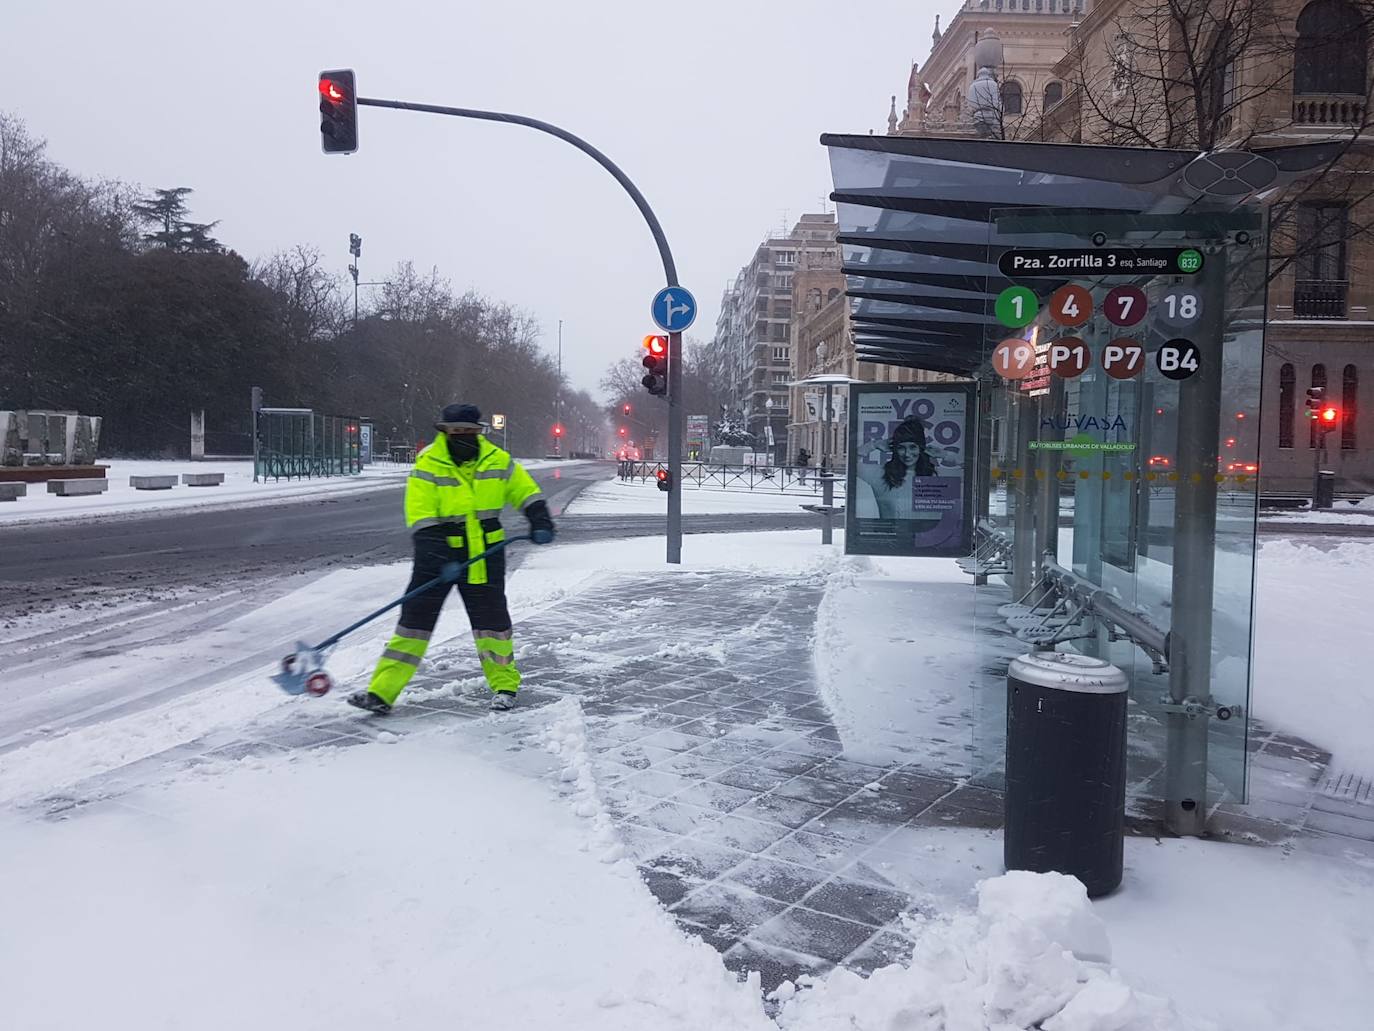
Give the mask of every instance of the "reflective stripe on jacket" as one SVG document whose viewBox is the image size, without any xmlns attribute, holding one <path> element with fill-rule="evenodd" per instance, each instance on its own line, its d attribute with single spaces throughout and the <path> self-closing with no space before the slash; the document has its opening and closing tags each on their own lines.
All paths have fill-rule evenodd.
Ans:
<svg viewBox="0 0 1374 1031">
<path fill-rule="evenodd" d="M 446 525 L 449 530 L 448 543 L 454 547 L 467 546 L 469 558 L 505 538 L 499 517 L 506 504 L 521 511 L 543 496 L 535 480 L 506 452 L 480 436 L 478 458 L 457 467 L 449 453 L 446 439 L 441 436 L 420 452 L 407 482 L 405 498 L 406 525 L 413 532 L 431 526 Z M 468 584 L 487 583 L 486 562 L 478 562 L 469 567 L 466 576 Z"/>
</svg>

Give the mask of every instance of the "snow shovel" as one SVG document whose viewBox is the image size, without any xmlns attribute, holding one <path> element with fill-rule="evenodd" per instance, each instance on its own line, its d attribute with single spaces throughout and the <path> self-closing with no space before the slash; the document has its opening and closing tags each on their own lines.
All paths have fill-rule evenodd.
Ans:
<svg viewBox="0 0 1374 1031">
<path fill-rule="evenodd" d="M 296 650 L 283 658 L 279 672 L 271 677 L 274 683 L 289 695 L 309 694 L 318 698 L 326 694 L 333 688 L 333 680 L 323 666 L 327 654 L 341 639 L 409 600 L 441 584 L 453 584 L 468 567 L 491 556 L 517 541 L 530 540 L 531 536 L 527 534 L 499 542 L 478 555 L 463 562 L 449 562 L 444 565 L 440 575 L 400 597 L 314 646 L 298 640 Z"/>
</svg>

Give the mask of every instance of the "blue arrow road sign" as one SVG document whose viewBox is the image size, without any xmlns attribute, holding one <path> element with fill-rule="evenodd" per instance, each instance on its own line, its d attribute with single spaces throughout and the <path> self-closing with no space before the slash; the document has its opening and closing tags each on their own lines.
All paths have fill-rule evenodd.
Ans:
<svg viewBox="0 0 1374 1031">
<path fill-rule="evenodd" d="M 679 287 L 670 287 L 660 290 L 655 296 L 651 305 L 651 314 L 656 326 L 670 333 L 683 332 L 692 325 L 696 317 L 697 305 L 693 295 L 686 289 Z"/>
</svg>

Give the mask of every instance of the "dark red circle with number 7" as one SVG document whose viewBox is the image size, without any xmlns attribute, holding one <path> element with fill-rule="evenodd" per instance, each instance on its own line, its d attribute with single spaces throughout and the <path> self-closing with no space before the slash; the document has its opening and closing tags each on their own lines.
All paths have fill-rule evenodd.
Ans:
<svg viewBox="0 0 1374 1031">
<path fill-rule="evenodd" d="M 1147 299 L 1144 291 L 1134 286 L 1118 286 L 1108 292 L 1103 306 L 1104 314 L 1109 321 L 1118 326 L 1126 327 L 1135 325 L 1143 319 L 1147 310 Z"/>
</svg>

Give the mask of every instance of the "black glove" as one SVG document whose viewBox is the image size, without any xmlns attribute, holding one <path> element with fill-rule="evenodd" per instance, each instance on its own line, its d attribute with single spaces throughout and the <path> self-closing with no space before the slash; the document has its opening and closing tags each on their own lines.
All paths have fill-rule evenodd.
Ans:
<svg viewBox="0 0 1374 1031">
<path fill-rule="evenodd" d="M 541 499 L 528 505 L 525 509 L 525 514 L 530 524 L 532 542 L 536 544 L 551 544 L 556 534 L 556 529 L 546 502 Z"/>
</svg>

